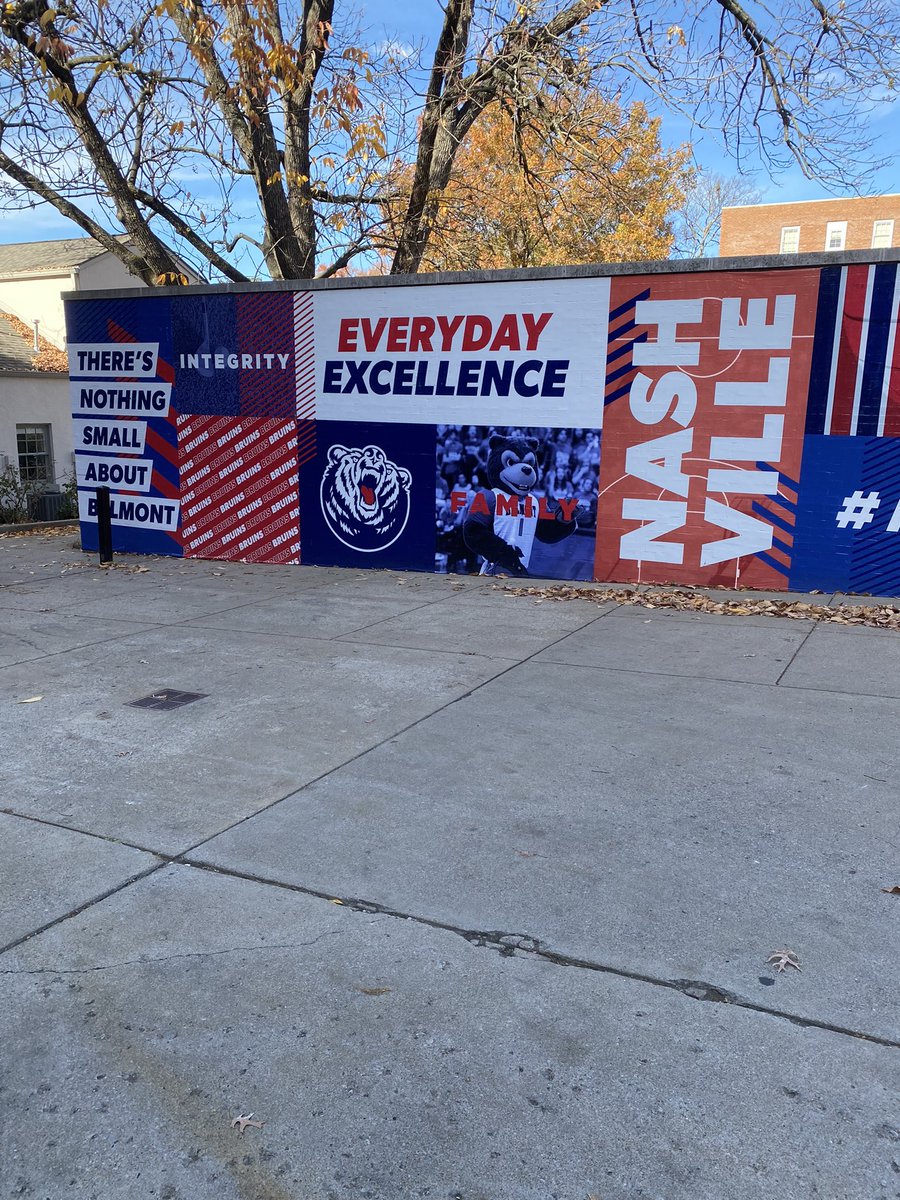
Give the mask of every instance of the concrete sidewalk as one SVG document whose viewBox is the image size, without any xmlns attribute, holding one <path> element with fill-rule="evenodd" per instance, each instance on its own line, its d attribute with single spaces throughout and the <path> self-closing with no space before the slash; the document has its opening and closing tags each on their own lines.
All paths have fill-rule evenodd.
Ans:
<svg viewBox="0 0 900 1200">
<path fill-rule="evenodd" d="M 512 596 L 483 579 L 130 558 L 103 572 L 66 535 L 0 538 L 0 832 L 0 1197 L 187 1200 L 551 1200 L 895 1200 L 900 1194 L 900 1048 L 898 942 L 898 827 L 900 634 L 862 627 Z M 205 695 L 171 712 L 129 705 L 166 687 Z M 797 953 L 803 970 L 776 974 L 765 959 L 782 947 Z M 251 1111 L 262 1124 L 238 1135 L 231 1118 Z"/>
</svg>

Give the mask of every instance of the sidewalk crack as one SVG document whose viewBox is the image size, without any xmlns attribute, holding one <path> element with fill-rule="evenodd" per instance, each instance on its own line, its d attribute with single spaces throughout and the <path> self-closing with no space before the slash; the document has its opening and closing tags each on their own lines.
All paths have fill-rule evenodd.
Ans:
<svg viewBox="0 0 900 1200">
<path fill-rule="evenodd" d="M 723 1004 L 783 1020 L 802 1028 L 812 1028 L 895 1049 L 900 1049 L 900 1041 L 864 1031 L 761 1004 L 703 980 L 671 979 L 594 960 L 569 955 L 553 949 L 540 939 L 525 933 L 496 930 L 474 930 L 436 919 L 395 909 L 375 901 L 350 897 L 338 897 L 323 891 L 274 880 L 197 859 L 178 859 L 178 864 L 338 903 L 353 912 L 384 916 L 407 921 L 460 936 L 475 947 L 490 949 L 504 957 L 520 955 L 539 959 L 557 966 L 583 970 L 638 982 L 678 993 L 689 999 L 705 1002 Z"/>
<path fill-rule="evenodd" d="M 187 952 L 155 957 L 142 957 L 134 959 L 80 968 L 58 968 L 52 967 L 9 969 L 0 970 L 0 975 L 79 975 L 119 969 L 131 966 L 155 965 L 178 960 L 199 959 L 236 953 L 250 953 L 300 949 L 316 945 L 320 941 L 327 937 L 343 935 L 343 930 L 328 930 L 309 941 L 298 943 L 276 943 L 229 947 L 217 950 Z"/>
</svg>

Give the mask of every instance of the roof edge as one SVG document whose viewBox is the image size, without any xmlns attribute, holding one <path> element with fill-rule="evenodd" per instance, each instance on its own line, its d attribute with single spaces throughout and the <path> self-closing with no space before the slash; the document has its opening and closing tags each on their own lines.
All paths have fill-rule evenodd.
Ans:
<svg viewBox="0 0 900 1200">
<path fill-rule="evenodd" d="M 84 264 L 82 263 L 67 267 L 54 267 L 43 270 L 36 268 L 31 268 L 25 271 L 11 272 L 0 272 L 0 282 L 17 281 L 39 278 L 59 278 L 70 276 Z"/>
<path fill-rule="evenodd" d="M 867 201 L 883 199 L 895 199 L 900 198 L 900 193 L 880 193 L 869 196 L 847 197 L 837 197 L 801 200 L 792 200 L 761 202 L 757 204 L 741 205 L 723 205 L 722 211 L 750 210 L 765 207 L 793 207 L 798 205 L 855 203 L 861 201 Z"/>
<path fill-rule="evenodd" d="M 67 372 L 63 371 L 27 370 L 6 369 L 0 368 L 0 380 L 11 378 L 38 379 L 55 379 L 67 381 L 69 377 Z"/>
</svg>

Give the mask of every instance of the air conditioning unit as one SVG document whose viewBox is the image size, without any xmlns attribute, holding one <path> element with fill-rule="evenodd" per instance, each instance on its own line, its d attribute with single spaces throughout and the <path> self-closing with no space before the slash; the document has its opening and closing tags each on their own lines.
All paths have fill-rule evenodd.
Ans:
<svg viewBox="0 0 900 1200">
<path fill-rule="evenodd" d="M 62 492 L 46 492 L 34 498 L 29 505 L 29 515 L 33 521 L 53 521 L 61 519 L 61 514 L 66 498 Z"/>
</svg>

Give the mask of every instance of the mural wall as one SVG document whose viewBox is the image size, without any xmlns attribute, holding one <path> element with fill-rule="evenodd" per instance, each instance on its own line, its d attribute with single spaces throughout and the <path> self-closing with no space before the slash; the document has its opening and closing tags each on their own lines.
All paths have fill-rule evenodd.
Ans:
<svg viewBox="0 0 900 1200">
<path fill-rule="evenodd" d="M 295 291 L 214 292 L 70 300 L 66 308 L 83 546 L 97 548 L 95 487 L 110 486 L 116 550 L 248 561 L 410 569 L 555 578 L 900 594 L 900 383 L 897 263 L 807 268 Z"/>
</svg>

